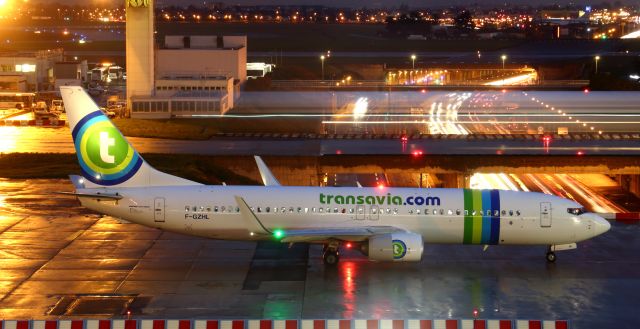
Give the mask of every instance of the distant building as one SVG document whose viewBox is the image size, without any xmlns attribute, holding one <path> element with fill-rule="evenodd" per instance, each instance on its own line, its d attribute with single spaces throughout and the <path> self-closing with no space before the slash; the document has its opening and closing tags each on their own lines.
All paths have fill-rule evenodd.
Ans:
<svg viewBox="0 0 640 329">
<path fill-rule="evenodd" d="M 239 96 L 240 85 L 246 81 L 247 36 L 166 36 L 163 44 L 158 47 L 148 44 L 148 40 L 154 40 L 153 17 L 153 7 L 148 5 L 132 6 L 130 2 L 127 8 L 127 103 L 132 117 L 141 118 L 196 117 L 200 115 L 222 115 L 234 106 L 234 101 Z"/>
<path fill-rule="evenodd" d="M 80 86 L 85 83 L 87 79 L 88 65 L 86 60 L 81 61 L 71 61 L 57 62 L 54 64 L 55 90 L 58 90 L 60 86 Z"/>
<path fill-rule="evenodd" d="M 210 75 L 221 75 L 230 76 L 240 83 L 246 81 L 247 36 L 227 36 L 205 35 L 203 36 L 166 36 L 164 45 L 156 51 L 156 74 L 161 75 L 171 74 L 177 72 L 200 72 Z"/>
<path fill-rule="evenodd" d="M 28 51 L 6 51 L 0 52 L 0 90 L 13 91 L 40 91 L 53 90 L 55 80 L 55 76 L 53 70 L 54 64 L 63 60 L 63 49 L 54 49 L 52 50 Z"/>
</svg>

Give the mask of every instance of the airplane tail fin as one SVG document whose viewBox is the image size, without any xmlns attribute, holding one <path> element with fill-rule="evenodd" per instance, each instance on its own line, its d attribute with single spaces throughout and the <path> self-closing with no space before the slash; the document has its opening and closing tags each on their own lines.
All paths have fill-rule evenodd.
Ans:
<svg viewBox="0 0 640 329">
<path fill-rule="evenodd" d="M 77 86 L 59 87 L 63 99 L 78 159 L 84 179 L 84 186 L 88 188 L 112 186 L 117 187 L 171 186 L 180 185 L 199 185 L 198 183 L 160 172 L 146 163 L 140 155 L 82 88 Z"/>
</svg>

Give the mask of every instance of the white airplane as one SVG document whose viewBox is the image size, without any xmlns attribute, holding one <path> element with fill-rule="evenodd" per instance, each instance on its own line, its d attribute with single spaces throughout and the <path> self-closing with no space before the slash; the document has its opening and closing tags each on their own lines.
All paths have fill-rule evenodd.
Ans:
<svg viewBox="0 0 640 329">
<path fill-rule="evenodd" d="M 288 243 L 302 242 L 324 244 L 324 264 L 333 265 L 339 261 L 339 248 L 352 246 L 360 249 L 372 261 L 421 261 L 424 243 L 492 245 L 549 245 L 546 259 L 550 262 L 556 261 L 555 251 L 577 248 L 576 243 L 599 235 L 611 229 L 609 222 L 570 200 L 538 193 L 489 190 L 424 188 L 358 187 L 319 187 L 281 186 L 260 158 L 256 159 L 265 186 L 207 186 L 161 172 L 148 165 L 81 87 L 60 87 L 66 109 L 79 162 L 82 169 L 82 176 L 70 176 L 76 192 L 67 193 L 78 197 L 83 206 L 98 212 L 143 225 L 169 231 L 216 239 L 253 241 L 272 240 Z"/>
</svg>

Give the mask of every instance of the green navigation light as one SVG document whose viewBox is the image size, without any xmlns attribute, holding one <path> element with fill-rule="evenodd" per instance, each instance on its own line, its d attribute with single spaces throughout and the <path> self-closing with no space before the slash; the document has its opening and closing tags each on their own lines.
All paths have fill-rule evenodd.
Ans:
<svg viewBox="0 0 640 329">
<path fill-rule="evenodd" d="M 284 237 L 284 231 L 279 229 L 275 230 L 274 229 L 273 235 L 276 239 L 280 239 L 280 238 Z"/>
</svg>

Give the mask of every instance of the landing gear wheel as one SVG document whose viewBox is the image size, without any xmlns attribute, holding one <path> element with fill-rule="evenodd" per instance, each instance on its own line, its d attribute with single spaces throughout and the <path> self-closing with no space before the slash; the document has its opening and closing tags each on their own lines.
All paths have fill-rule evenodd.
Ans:
<svg viewBox="0 0 640 329">
<path fill-rule="evenodd" d="M 548 251 L 546 255 L 546 260 L 550 263 L 554 263 L 556 260 L 556 256 L 554 252 L 550 251 Z"/>
<path fill-rule="evenodd" d="M 323 255 L 323 260 L 325 265 L 328 266 L 336 266 L 339 261 L 339 254 L 337 251 L 333 251 L 327 250 Z"/>
</svg>

